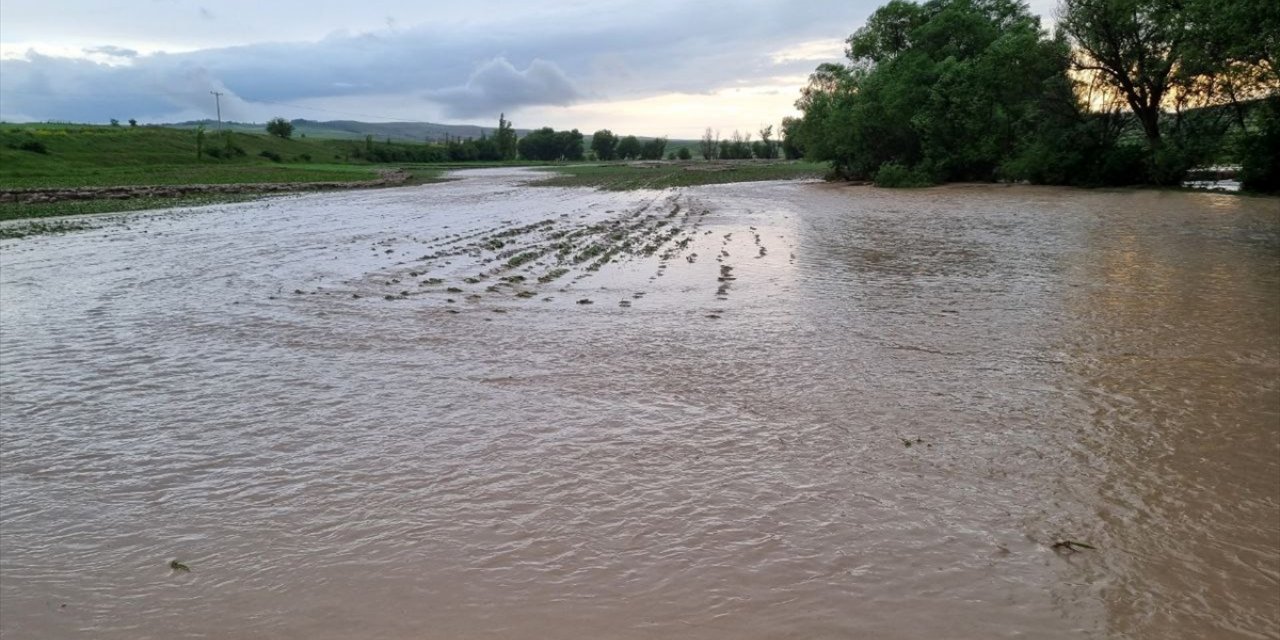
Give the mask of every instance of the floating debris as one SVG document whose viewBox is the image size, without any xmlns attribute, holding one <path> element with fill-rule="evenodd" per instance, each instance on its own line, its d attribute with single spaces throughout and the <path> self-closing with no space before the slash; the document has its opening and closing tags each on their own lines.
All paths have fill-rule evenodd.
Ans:
<svg viewBox="0 0 1280 640">
<path fill-rule="evenodd" d="M 1064 553 L 1075 553 L 1085 549 L 1092 550 L 1098 549 L 1090 544 L 1072 540 L 1061 540 L 1054 543 L 1051 547 L 1055 552 Z"/>
<path fill-rule="evenodd" d="M 577 301 L 577 304 L 582 305 L 588 305 L 593 304 L 593 301 L 589 299 L 585 298 Z"/>
<path fill-rule="evenodd" d="M 181 562 L 177 559 L 174 559 L 169 562 L 169 566 L 171 570 L 182 572 L 190 572 L 191 570 L 189 566 Z"/>
</svg>

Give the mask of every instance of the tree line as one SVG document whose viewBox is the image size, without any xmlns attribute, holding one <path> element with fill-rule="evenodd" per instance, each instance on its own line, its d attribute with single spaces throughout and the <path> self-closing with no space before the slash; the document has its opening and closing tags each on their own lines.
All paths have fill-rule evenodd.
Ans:
<svg viewBox="0 0 1280 640">
<path fill-rule="evenodd" d="M 829 162 L 840 177 L 897 185 L 961 181 L 1023 180 L 1035 183 L 1088 185 L 1179 184 L 1193 168 L 1219 163 L 1238 164 L 1245 188 L 1280 191 L 1280 72 L 1274 61 L 1280 46 L 1280 1 L 1262 0 L 1062 0 L 1053 34 L 1018 0 L 890 0 L 847 39 L 847 63 L 819 65 L 796 103 L 803 117 L 783 120 L 783 155 Z"/>
<path fill-rule="evenodd" d="M 429 162 L 508 161 L 519 159 L 534 161 L 580 161 L 588 159 L 583 134 L 576 129 L 561 131 L 546 127 L 531 131 L 519 138 L 510 122 L 501 114 L 497 130 L 491 136 L 483 132 L 479 138 L 446 138 L 443 142 L 429 141 L 421 145 L 393 143 L 389 137 L 384 142 L 376 142 L 371 135 L 365 137 L 363 144 L 351 147 L 349 157 L 374 162 Z M 606 128 L 593 133 L 590 145 L 591 159 L 606 160 L 663 159 L 668 139 L 662 137 L 641 141 L 635 136 L 618 137 Z M 294 125 L 283 118 L 273 118 L 266 125 L 266 133 L 285 139 L 293 137 Z M 669 154 L 672 158 L 689 159 L 691 154 L 682 147 L 678 153 Z"/>
</svg>

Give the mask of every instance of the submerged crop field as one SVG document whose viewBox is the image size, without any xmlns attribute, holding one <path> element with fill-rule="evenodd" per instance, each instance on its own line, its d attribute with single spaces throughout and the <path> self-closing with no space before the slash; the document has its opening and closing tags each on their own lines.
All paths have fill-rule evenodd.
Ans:
<svg viewBox="0 0 1280 640">
<path fill-rule="evenodd" d="M 420 637 L 423 625 L 472 637 L 561 637 L 570 619 L 577 637 L 742 637 L 970 637 L 1215 637 L 1240 629 L 1263 637 L 1276 631 L 1274 534 L 1276 451 L 1280 213 L 1273 200 L 1202 193 L 981 186 L 894 190 L 789 180 L 630 191 L 530 186 L 543 172 L 496 168 L 458 172 L 450 182 L 403 188 L 318 193 L 185 209 L 55 220 L 34 236 L 0 239 L 0 345 L 4 352 L 1 632 L 7 638 L 91 635 L 110 640 L 174 635 L 222 637 Z M 1191 594 L 1185 586 L 1211 574 L 1222 579 Z"/>
</svg>

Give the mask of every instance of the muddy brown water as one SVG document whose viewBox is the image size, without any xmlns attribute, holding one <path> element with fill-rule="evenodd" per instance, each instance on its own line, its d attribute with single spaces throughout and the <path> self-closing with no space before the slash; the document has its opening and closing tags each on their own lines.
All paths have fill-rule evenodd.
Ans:
<svg viewBox="0 0 1280 640">
<path fill-rule="evenodd" d="M 445 185 L 287 198 L 171 213 L 93 218 L 93 230 L 0 243 L 0 634 L 5 638 L 1256 638 L 1280 637 L 1280 202 L 1218 194 L 956 186 L 911 192 L 774 182 L 630 193 L 521 187 L 522 171 L 481 169 Z M 1096 549 L 1053 549 L 1067 539 Z"/>
</svg>

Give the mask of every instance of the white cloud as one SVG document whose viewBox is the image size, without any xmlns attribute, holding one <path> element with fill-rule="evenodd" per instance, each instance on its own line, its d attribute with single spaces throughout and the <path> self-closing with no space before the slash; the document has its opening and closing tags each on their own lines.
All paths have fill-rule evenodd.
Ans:
<svg viewBox="0 0 1280 640">
<path fill-rule="evenodd" d="M 792 44 L 771 54 L 772 61 L 779 64 L 789 62 L 802 61 L 815 63 L 837 60 L 844 57 L 845 43 L 843 39 L 824 39 Z"/>
<path fill-rule="evenodd" d="M 550 105 L 567 105 L 581 98 L 581 93 L 560 68 L 554 63 L 535 58 L 524 71 L 518 70 L 504 58 L 498 57 L 479 67 L 468 79 L 465 85 L 423 93 L 426 98 L 445 105 L 447 114 L 453 117 L 468 117 L 525 106 Z"/>
</svg>

